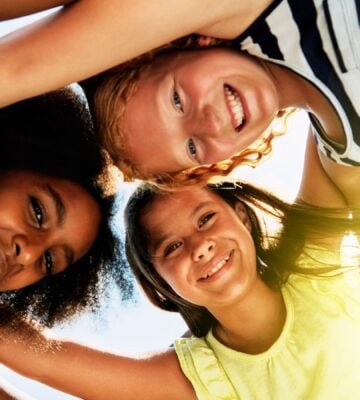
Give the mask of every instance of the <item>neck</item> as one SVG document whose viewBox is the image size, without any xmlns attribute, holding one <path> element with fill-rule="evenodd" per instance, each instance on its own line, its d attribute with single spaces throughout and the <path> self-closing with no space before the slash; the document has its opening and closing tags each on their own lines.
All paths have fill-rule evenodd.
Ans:
<svg viewBox="0 0 360 400">
<path fill-rule="evenodd" d="M 282 332 L 286 317 L 286 311 L 285 306 L 281 292 L 272 290 L 268 287 L 259 279 L 259 282 L 245 298 L 221 310 L 210 310 L 219 322 L 213 331 L 218 340 L 230 348 L 250 354 L 257 354 L 266 351 L 275 342 Z"/>
<path fill-rule="evenodd" d="M 312 84 L 307 80 L 289 69 L 269 62 L 263 62 L 264 66 L 273 77 L 279 96 L 279 101 L 280 109 L 291 107 L 299 108 L 311 113 L 318 119 L 327 136 L 332 140 L 341 144 L 345 144 L 345 136 L 341 122 L 334 108 L 327 98 L 321 93 L 319 89 Z"/>
</svg>

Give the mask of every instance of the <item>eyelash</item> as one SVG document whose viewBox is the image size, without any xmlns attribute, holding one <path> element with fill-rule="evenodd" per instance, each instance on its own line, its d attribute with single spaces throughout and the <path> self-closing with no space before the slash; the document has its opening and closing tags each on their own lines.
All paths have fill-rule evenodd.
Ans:
<svg viewBox="0 0 360 400">
<path fill-rule="evenodd" d="M 41 228 L 44 222 L 44 214 L 43 207 L 39 201 L 34 197 L 31 196 L 30 199 L 32 209 L 34 218 L 39 228 Z M 43 260 L 44 258 L 45 269 L 46 275 L 51 275 L 53 268 L 53 258 L 50 251 L 48 250 L 44 252 Z"/>
<path fill-rule="evenodd" d="M 175 242 L 166 247 L 165 252 L 164 250 L 164 255 L 165 257 L 169 255 L 178 249 L 182 244 L 182 242 Z"/>
<path fill-rule="evenodd" d="M 200 228 L 202 227 L 214 217 L 216 213 L 214 212 L 210 212 L 206 214 L 199 219 L 198 226 Z"/>
<path fill-rule="evenodd" d="M 41 228 L 43 224 L 44 220 L 44 215 L 43 208 L 40 202 L 35 198 L 31 196 L 30 199 L 32 209 L 34 218 L 39 227 Z"/>
<path fill-rule="evenodd" d="M 172 91 L 172 100 L 174 107 L 178 110 L 182 112 L 184 111 L 183 108 L 180 96 L 179 95 L 175 88 L 175 86 Z"/>
<path fill-rule="evenodd" d="M 197 154 L 197 149 L 195 144 L 193 140 L 193 139 L 190 138 L 187 143 L 188 150 L 191 156 L 191 157 L 196 158 Z"/>
<path fill-rule="evenodd" d="M 50 251 L 47 250 L 44 254 L 44 258 L 45 270 L 47 276 L 50 276 L 52 273 L 53 267 L 54 261 L 53 263 L 53 258 Z"/>
</svg>

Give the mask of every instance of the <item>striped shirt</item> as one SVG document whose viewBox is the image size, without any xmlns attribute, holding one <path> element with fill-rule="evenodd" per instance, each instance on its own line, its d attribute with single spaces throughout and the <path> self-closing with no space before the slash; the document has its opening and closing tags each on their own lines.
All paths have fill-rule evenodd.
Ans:
<svg viewBox="0 0 360 400">
<path fill-rule="evenodd" d="M 310 116 L 316 141 L 320 150 L 330 158 L 339 164 L 360 166 L 360 29 L 359 25 L 360 17 L 360 0 L 275 0 L 248 29 L 233 41 L 236 46 L 250 54 L 278 64 L 288 68 L 309 81 L 330 101 L 336 111 L 344 129 L 346 140 L 346 146 L 341 146 L 331 141 L 325 134 L 314 116 Z"/>
</svg>

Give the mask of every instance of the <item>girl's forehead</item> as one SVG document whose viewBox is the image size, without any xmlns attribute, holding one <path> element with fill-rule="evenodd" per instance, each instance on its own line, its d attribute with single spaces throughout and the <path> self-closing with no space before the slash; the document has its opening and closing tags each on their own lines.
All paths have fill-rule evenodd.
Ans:
<svg viewBox="0 0 360 400">
<path fill-rule="evenodd" d="M 176 191 L 172 193 L 167 193 L 159 196 L 152 202 L 152 207 L 163 207 L 165 208 L 182 207 L 182 209 L 188 209 L 205 200 L 211 200 L 215 202 L 220 202 L 221 200 L 218 196 L 211 191 L 206 188 L 202 187 L 194 187 L 190 188 L 182 189 Z"/>
<path fill-rule="evenodd" d="M 213 205 L 227 205 L 219 196 L 209 189 L 202 187 L 192 187 L 194 188 L 181 189 L 176 192 L 163 194 L 156 197 L 148 207 L 144 211 L 142 218 L 142 223 L 146 228 L 151 230 L 155 225 L 159 227 L 167 224 L 168 219 L 178 219 L 185 218 L 194 214 L 203 207 Z"/>
</svg>

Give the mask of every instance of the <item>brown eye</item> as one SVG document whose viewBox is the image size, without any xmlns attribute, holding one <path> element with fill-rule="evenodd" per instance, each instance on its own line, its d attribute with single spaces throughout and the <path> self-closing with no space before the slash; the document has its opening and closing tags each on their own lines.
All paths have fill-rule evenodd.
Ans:
<svg viewBox="0 0 360 400">
<path fill-rule="evenodd" d="M 215 212 L 211 212 L 206 214 L 199 219 L 198 226 L 200 228 L 202 227 L 215 216 L 216 213 Z"/>
<path fill-rule="evenodd" d="M 176 242 L 166 247 L 164 254 L 165 257 L 169 255 L 178 249 L 182 244 L 182 242 Z"/>
<path fill-rule="evenodd" d="M 43 224 L 44 219 L 44 215 L 43 210 L 41 204 L 36 198 L 31 196 L 30 199 L 30 201 L 32 209 L 33 216 L 37 223 L 40 228 Z"/>
<path fill-rule="evenodd" d="M 53 264 L 54 264 L 52 255 L 50 251 L 46 251 L 44 254 L 45 271 L 47 276 L 51 275 L 53 270 Z"/>
</svg>

